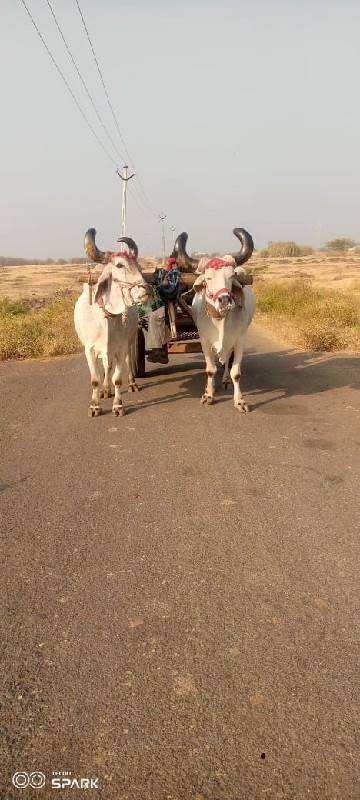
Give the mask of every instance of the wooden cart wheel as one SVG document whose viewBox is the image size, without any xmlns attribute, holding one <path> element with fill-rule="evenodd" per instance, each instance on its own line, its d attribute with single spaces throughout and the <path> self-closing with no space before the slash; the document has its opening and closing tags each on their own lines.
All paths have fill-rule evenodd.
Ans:
<svg viewBox="0 0 360 800">
<path fill-rule="evenodd" d="M 132 358 L 132 365 L 135 378 L 141 378 L 145 376 L 145 339 L 143 331 L 141 327 L 138 327 L 137 333 L 134 341 L 132 346 L 132 350 L 131 354 Z"/>
</svg>

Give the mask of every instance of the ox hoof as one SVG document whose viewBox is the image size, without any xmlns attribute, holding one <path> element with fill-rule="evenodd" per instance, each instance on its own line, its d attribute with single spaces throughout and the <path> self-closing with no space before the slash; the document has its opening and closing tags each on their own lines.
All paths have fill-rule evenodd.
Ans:
<svg viewBox="0 0 360 800">
<path fill-rule="evenodd" d="M 138 392 L 139 390 L 139 389 L 138 385 L 134 382 L 134 383 L 128 385 L 128 392 Z"/>
<path fill-rule="evenodd" d="M 102 413 L 102 408 L 99 406 L 95 407 L 91 406 L 89 409 L 88 414 L 89 417 L 97 417 L 101 415 Z"/>
<path fill-rule="evenodd" d="M 235 408 L 241 412 L 249 413 L 249 406 L 243 401 L 242 401 L 236 405 Z"/>
<path fill-rule="evenodd" d="M 101 390 L 100 397 L 106 399 L 107 399 L 113 396 L 113 393 L 110 388 L 104 388 Z"/>
<path fill-rule="evenodd" d="M 123 406 L 114 406 L 112 410 L 113 415 L 117 417 L 121 416 L 121 417 L 125 415 L 125 410 Z"/>
<path fill-rule="evenodd" d="M 205 394 L 204 394 L 201 399 L 200 402 L 202 405 L 207 404 L 211 405 L 214 404 L 214 398 Z"/>
</svg>

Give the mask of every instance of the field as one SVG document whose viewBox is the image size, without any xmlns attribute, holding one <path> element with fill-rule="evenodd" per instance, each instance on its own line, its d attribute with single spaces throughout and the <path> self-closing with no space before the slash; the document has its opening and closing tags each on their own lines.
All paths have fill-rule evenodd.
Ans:
<svg viewBox="0 0 360 800">
<path fill-rule="evenodd" d="M 320 252 L 315 252 L 314 254 L 306 257 L 282 258 L 270 258 L 264 259 L 255 253 L 248 264 L 257 272 L 257 283 L 260 275 L 266 280 L 270 280 L 278 282 L 287 281 L 292 278 L 300 278 L 308 280 L 316 287 L 333 290 L 337 289 L 360 292 L 360 255 L 332 254 L 327 254 Z"/>
<path fill-rule="evenodd" d="M 318 252 L 309 256 L 286 258 L 263 258 L 255 253 L 248 265 L 254 273 L 254 286 L 257 299 L 257 322 L 287 343 L 303 349 L 332 351 L 341 350 L 360 352 L 360 255 L 348 254 L 335 255 Z M 0 268 L 0 360 L 11 358 L 43 357 L 73 353 L 81 350 L 73 328 L 72 315 L 74 300 L 81 290 L 81 281 L 86 279 L 85 265 L 66 265 L 7 267 Z M 159 262 L 154 259 L 143 259 L 139 261 L 144 270 L 152 270 Z"/>
<path fill-rule="evenodd" d="M 249 263 L 254 273 L 254 281 L 257 300 L 257 322 L 288 344 L 307 350 L 340 351 L 360 352 L 360 256 L 356 254 L 340 254 L 316 252 L 309 256 L 286 258 L 262 258 L 256 253 Z"/>
<path fill-rule="evenodd" d="M 6 297 L 13 300 L 25 297 L 32 298 L 33 302 L 51 299 L 65 293 L 81 293 L 81 279 L 87 277 L 87 268 L 83 265 L 69 264 L 65 265 L 6 267 L 0 267 L 0 299 Z M 141 259 L 140 262 L 143 269 L 153 269 L 157 263 L 155 259 Z M 101 266 L 93 265 L 96 273 L 101 272 Z"/>
</svg>

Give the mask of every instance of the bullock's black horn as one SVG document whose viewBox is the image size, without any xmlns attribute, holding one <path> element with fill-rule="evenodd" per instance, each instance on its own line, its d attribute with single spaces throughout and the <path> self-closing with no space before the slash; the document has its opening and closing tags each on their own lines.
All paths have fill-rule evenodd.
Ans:
<svg viewBox="0 0 360 800">
<path fill-rule="evenodd" d="M 182 232 L 177 238 L 175 242 L 171 257 L 176 259 L 177 265 L 184 270 L 194 271 L 198 265 L 198 260 L 188 256 L 186 249 L 186 243 L 188 239 L 188 235 L 186 232 Z"/>
<path fill-rule="evenodd" d="M 238 238 L 242 245 L 242 247 L 240 251 L 236 253 L 232 254 L 238 267 L 243 264 L 251 257 L 254 247 L 253 240 L 251 236 L 245 229 L 241 228 L 234 228 L 233 231 L 234 235 Z"/>
<path fill-rule="evenodd" d="M 107 263 L 109 255 L 109 252 L 106 253 L 99 250 L 95 242 L 96 230 L 93 228 L 89 228 L 86 233 L 84 240 L 84 247 L 87 255 L 89 259 L 95 262 L 102 263 Z"/>
<path fill-rule="evenodd" d="M 132 238 L 126 237 L 122 237 L 117 240 L 117 241 L 126 243 L 128 245 L 129 249 L 133 251 L 136 258 L 138 257 L 138 249 L 137 245 Z"/>
</svg>

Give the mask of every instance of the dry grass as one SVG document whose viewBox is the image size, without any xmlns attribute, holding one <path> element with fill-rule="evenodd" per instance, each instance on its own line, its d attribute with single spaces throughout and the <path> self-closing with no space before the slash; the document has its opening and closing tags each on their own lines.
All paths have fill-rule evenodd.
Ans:
<svg viewBox="0 0 360 800">
<path fill-rule="evenodd" d="M 275 333 L 300 348 L 318 351 L 351 350 L 360 352 L 360 293 L 349 294 L 341 291 L 331 291 L 313 287 L 309 281 L 302 279 L 285 282 L 261 282 L 255 288 L 257 303 L 257 320 Z"/>
<path fill-rule="evenodd" d="M 29 300 L 12 301 L 7 298 L 0 300 L 0 360 L 11 359 L 37 358 L 64 355 L 80 352 L 82 348 L 75 332 L 73 320 L 74 297 L 63 297 L 52 301 L 44 307 L 39 309 L 32 308 Z"/>
<path fill-rule="evenodd" d="M 301 258 L 266 259 L 265 263 L 256 253 L 249 263 L 255 277 L 254 286 L 257 299 L 257 320 L 277 336 L 298 347 L 313 350 L 344 350 L 360 351 L 360 257 L 331 256 L 317 253 Z M 50 267 L 33 267 L 5 268 L 0 270 L 0 360 L 11 358 L 23 359 L 65 355 L 83 351 L 75 333 L 73 322 L 73 309 L 75 300 L 81 292 L 79 277 L 87 275 L 83 265 L 72 265 L 61 267 L 55 265 Z M 140 261 L 144 270 L 153 271 L 156 261 Z M 58 293 L 67 296 L 54 297 Z"/>
</svg>

